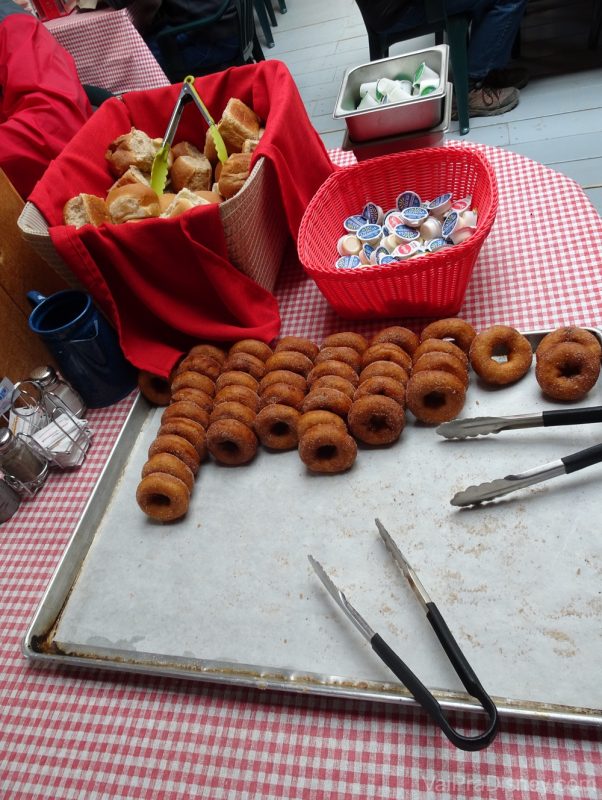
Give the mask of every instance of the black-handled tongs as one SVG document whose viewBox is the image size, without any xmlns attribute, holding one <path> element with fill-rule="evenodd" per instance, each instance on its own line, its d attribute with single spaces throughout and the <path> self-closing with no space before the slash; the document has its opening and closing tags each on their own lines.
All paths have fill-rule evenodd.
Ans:
<svg viewBox="0 0 602 800">
<path fill-rule="evenodd" d="M 479 681 L 448 627 L 437 607 L 432 601 L 416 574 L 380 521 L 376 519 L 377 528 L 389 552 L 404 575 L 424 608 L 427 618 L 467 692 L 478 700 L 488 717 L 489 724 L 485 732 L 472 737 L 461 734 L 450 725 L 438 701 L 403 661 L 371 627 L 335 585 L 319 562 L 309 554 L 309 560 L 316 573 L 331 596 L 360 632 L 370 643 L 374 651 L 402 682 L 414 698 L 431 717 L 451 742 L 461 750 L 474 751 L 487 747 L 494 739 L 498 730 L 498 714 L 496 706 Z"/>
<path fill-rule="evenodd" d="M 474 437 L 481 435 L 495 434 L 503 431 L 539 427 L 559 426 L 602 422 L 602 406 L 586 408 L 579 408 L 545 411 L 538 413 L 510 416 L 494 416 L 457 419 L 440 424 L 436 431 L 442 436 L 449 439 L 462 439 Z"/>
</svg>

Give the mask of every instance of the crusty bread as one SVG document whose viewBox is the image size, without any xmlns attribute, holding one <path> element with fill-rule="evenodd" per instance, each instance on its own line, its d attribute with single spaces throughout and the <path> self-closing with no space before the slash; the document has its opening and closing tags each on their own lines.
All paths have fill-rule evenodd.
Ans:
<svg viewBox="0 0 602 800">
<path fill-rule="evenodd" d="M 159 196 L 160 215 L 162 216 L 176 196 L 174 193 L 169 192 L 165 192 Z"/>
<path fill-rule="evenodd" d="M 259 143 L 259 140 L 246 139 L 243 143 L 241 151 L 243 153 L 253 153 Z"/>
<path fill-rule="evenodd" d="M 219 192 L 226 200 L 232 197 L 242 188 L 250 173 L 251 154 L 233 153 L 222 166 L 218 184 Z"/>
<path fill-rule="evenodd" d="M 173 189 L 177 192 L 184 188 L 190 189 L 191 191 L 206 190 L 210 188 L 212 180 L 212 167 L 210 161 L 201 153 L 198 157 L 187 155 L 183 155 L 175 159 L 170 175 Z"/>
<path fill-rule="evenodd" d="M 220 203 L 223 201 L 223 197 L 218 193 L 214 189 L 209 191 L 199 191 L 195 192 L 198 196 L 205 200 L 209 203 Z"/>
<path fill-rule="evenodd" d="M 144 173 L 136 166 L 130 166 L 123 175 L 114 182 L 109 191 L 116 188 L 126 185 L 140 183 L 147 186 L 150 186 L 150 176 Z"/>
<path fill-rule="evenodd" d="M 174 160 L 181 156 L 185 155 L 199 158 L 203 156 L 203 153 L 193 144 L 187 141 L 182 141 L 172 147 L 171 150 Z"/>
<path fill-rule="evenodd" d="M 203 198 L 197 193 L 185 188 L 183 188 L 176 194 L 171 202 L 161 215 L 163 217 L 173 217 L 178 216 L 191 208 L 202 205 L 208 205 L 209 201 Z"/>
<path fill-rule="evenodd" d="M 82 193 L 67 201 L 63 210 L 63 218 L 66 225 L 73 225 L 77 227 L 87 224 L 99 225 L 110 220 L 105 202 L 101 197 L 89 194 Z"/>
<path fill-rule="evenodd" d="M 212 134 L 210 129 L 207 129 L 206 133 L 204 150 L 204 154 L 208 159 L 214 167 L 219 161 L 215 144 Z"/>
<path fill-rule="evenodd" d="M 107 196 L 106 205 L 112 222 L 121 223 L 133 220 L 139 220 L 159 216 L 160 210 L 158 195 L 148 186 L 139 184 L 130 184 L 111 190 Z"/>
<path fill-rule="evenodd" d="M 259 139 L 260 120 L 253 110 L 237 98 L 230 98 L 225 108 L 220 121 L 217 126 L 226 146 L 227 151 L 229 155 L 241 152 L 244 141 L 248 139 L 255 140 Z"/>
<path fill-rule="evenodd" d="M 121 135 L 110 144 L 105 154 L 110 170 L 115 177 L 120 177 L 132 166 L 138 167 L 142 172 L 150 174 L 154 158 L 161 144 L 154 141 L 144 132 L 132 127 L 129 133 Z"/>
</svg>

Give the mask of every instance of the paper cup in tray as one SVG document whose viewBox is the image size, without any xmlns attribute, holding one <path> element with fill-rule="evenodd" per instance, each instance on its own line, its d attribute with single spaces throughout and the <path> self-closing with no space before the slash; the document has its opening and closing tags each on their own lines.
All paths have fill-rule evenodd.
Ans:
<svg viewBox="0 0 602 800">
<path fill-rule="evenodd" d="M 457 314 L 461 307 L 478 253 L 494 222 L 498 205 L 498 193 L 495 175 L 488 161 L 476 151 L 463 147 L 448 146 L 408 151 L 369 160 L 335 172 L 323 183 L 305 211 L 298 236 L 298 255 L 305 270 L 337 313 L 348 319 L 400 316 L 413 317 L 439 317 Z M 436 252 L 389 264 L 337 270 L 337 241 L 344 233 L 343 222 L 348 216 L 361 213 L 366 203 L 371 201 L 382 207 L 384 211 L 394 208 L 397 196 L 406 189 L 416 191 L 424 202 L 449 191 L 457 200 L 472 194 L 472 206 L 479 212 L 475 234 L 460 244 L 446 247 Z"/>
</svg>

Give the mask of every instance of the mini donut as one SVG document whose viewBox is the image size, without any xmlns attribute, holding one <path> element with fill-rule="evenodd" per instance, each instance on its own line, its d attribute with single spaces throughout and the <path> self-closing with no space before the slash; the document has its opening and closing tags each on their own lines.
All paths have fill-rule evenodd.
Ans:
<svg viewBox="0 0 602 800">
<path fill-rule="evenodd" d="M 194 389 L 185 387 L 187 388 L 180 389 L 172 394 L 171 401 L 172 404 L 178 402 L 185 401 L 194 403 L 206 411 L 210 413 L 213 407 L 214 399 L 207 393 L 199 389 Z"/>
<path fill-rule="evenodd" d="M 352 332 L 340 332 L 332 334 L 325 339 L 322 344 L 322 349 L 329 347 L 348 347 L 353 349 L 360 355 L 368 348 L 368 341 L 360 334 Z"/>
<path fill-rule="evenodd" d="M 575 401 L 584 397 L 597 382 L 600 372 L 600 358 L 586 345 L 572 341 L 568 342 L 563 341 L 547 349 L 537 358 L 535 372 L 536 378 L 544 394 L 551 399 L 563 401 Z"/>
<path fill-rule="evenodd" d="M 248 353 L 238 352 L 228 356 L 223 366 L 223 371 L 239 371 L 246 372 L 258 381 L 264 376 L 266 369 L 264 362 L 255 356 Z"/>
<path fill-rule="evenodd" d="M 359 398 L 354 401 L 348 416 L 349 429 L 356 439 L 364 443 L 374 445 L 383 445 L 392 443 L 398 439 L 405 426 L 405 415 L 404 410 L 395 400 L 383 395 L 370 394 Z"/>
<path fill-rule="evenodd" d="M 220 419 L 211 424 L 207 432 L 207 448 L 216 461 L 231 466 L 237 466 L 247 463 L 253 459 L 257 450 L 257 438 L 253 430 L 247 425 L 236 419 Z"/>
<path fill-rule="evenodd" d="M 304 394 L 307 390 L 307 382 L 304 376 L 287 370 L 274 370 L 265 374 L 259 384 L 259 394 L 261 394 L 265 388 L 275 383 L 286 383 L 300 389 Z"/>
<path fill-rule="evenodd" d="M 228 357 L 237 353 L 247 353 L 259 358 L 263 363 L 271 356 L 273 352 L 271 347 L 262 341 L 250 338 L 241 340 L 232 345 L 228 353 Z"/>
<path fill-rule="evenodd" d="M 399 365 L 409 373 L 411 371 L 412 363 L 411 356 L 398 345 L 391 343 L 378 343 L 369 346 L 362 356 L 361 365 L 362 369 L 375 361 L 390 361 Z"/>
<path fill-rule="evenodd" d="M 420 422 L 431 424 L 438 424 L 453 419 L 458 416 L 464 404 L 466 392 L 463 384 L 457 377 L 441 370 L 430 370 L 418 372 L 412 375 L 406 389 L 406 406 Z"/>
<path fill-rule="evenodd" d="M 354 369 L 344 362 L 333 360 L 329 360 L 320 363 L 313 368 L 307 376 L 307 383 L 310 388 L 316 380 L 327 375 L 334 375 L 345 379 L 349 381 L 356 387 L 359 382 L 358 374 Z"/>
<path fill-rule="evenodd" d="M 143 512 L 151 518 L 161 522 L 171 522 L 184 516 L 188 510 L 190 493 L 185 483 L 174 475 L 166 473 L 156 472 L 143 477 L 137 488 L 136 495 L 136 501 Z"/>
<path fill-rule="evenodd" d="M 405 388 L 404 384 L 391 378 L 384 376 L 375 376 L 363 382 L 356 390 L 353 398 L 354 402 L 361 397 L 367 395 L 377 395 L 389 397 L 403 407 L 405 406 Z"/>
<path fill-rule="evenodd" d="M 475 329 L 467 322 L 460 318 L 455 317 L 442 319 L 429 324 L 422 331 L 420 337 L 421 343 L 430 338 L 451 340 L 461 349 L 468 354 L 472 342 L 476 335 Z"/>
<path fill-rule="evenodd" d="M 159 453 L 170 453 L 178 458 L 196 475 L 200 465 L 200 457 L 195 447 L 187 440 L 175 434 L 163 434 L 156 437 L 149 447 L 148 454 L 149 459 Z"/>
<path fill-rule="evenodd" d="M 170 453 L 162 452 L 151 457 L 143 466 L 141 473 L 141 477 L 145 477 L 150 474 L 158 472 L 170 474 L 183 481 L 191 493 L 194 485 L 194 475 L 188 466 L 178 458 Z"/>
<path fill-rule="evenodd" d="M 151 403 L 158 406 L 165 406 L 169 404 L 171 396 L 171 386 L 167 378 L 142 370 L 138 374 L 138 387 L 143 396 Z"/>
<path fill-rule="evenodd" d="M 260 403 L 262 409 L 271 404 L 279 404 L 289 406 L 298 410 L 302 405 L 306 394 L 300 389 L 287 383 L 279 382 L 267 386 L 261 394 Z"/>
<path fill-rule="evenodd" d="M 323 347 L 314 359 L 314 366 L 325 361 L 332 360 L 340 361 L 350 365 L 355 371 L 359 373 L 361 362 L 361 356 L 354 348 L 346 347 Z"/>
<path fill-rule="evenodd" d="M 297 423 L 297 430 L 298 438 L 301 439 L 309 429 L 315 425 L 326 424 L 332 424 L 347 432 L 347 427 L 345 421 L 339 416 L 330 411 L 320 410 L 312 410 L 301 415 Z"/>
<path fill-rule="evenodd" d="M 406 385 L 409 379 L 409 372 L 397 364 L 391 361 L 374 361 L 364 368 L 361 372 L 359 378 L 360 385 L 365 381 L 373 377 L 382 376 L 391 378 Z"/>
<path fill-rule="evenodd" d="M 469 366 L 469 359 L 465 352 L 452 342 L 444 339 L 438 339 L 430 338 L 424 340 L 416 349 L 412 356 L 413 364 L 423 355 L 428 352 L 442 352 L 453 356 L 460 360 L 467 370 Z"/>
<path fill-rule="evenodd" d="M 265 363 L 265 367 L 267 372 L 278 370 L 287 370 L 301 375 L 306 378 L 313 366 L 312 360 L 307 356 L 300 352 L 296 351 L 282 350 L 274 353 Z"/>
<path fill-rule="evenodd" d="M 185 357 L 180 363 L 175 371 L 174 378 L 187 371 L 198 372 L 199 374 L 204 375 L 215 381 L 219 375 L 221 370 L 221 365 L 217 360 L 211 357 L 203 355 L 194 355 Z"/>
<path fill-rule="evenodd" d="M 171 384 L 171 389 L 172 393 L 188 388 L 202 391 L 211 396 L 214 396 L 216 384 L 212 379 L 205 375 L 195 372 L 186 370 L 175 376 Z"/>
<path fill-rule="evenodd" d="M 258 414 L 254 423 L 254 430 L 262 445 L 268 448 L 281 451 L 293 449 L 298 445 L 297 423 L 302 415 L 293 407 L 286 405 L 275 403 L 266 406 Z"/>
<path fill-rule="evenodd" d="M 224 419 L 234 419 L 252 428 L 256 414 L 253 410 L 239 402 L 233 401 L 226 401 L 215 406 L 210 416 L 209 424 L 210 426 L 215 422 Z"/>
<path fill-rule="evenodd" d="M 161 417 L 161 424 L 169 420 L 178 417 L 190 419 L 197 422 L 206 427 L 207 415 L 208 412 L 195 403 L 188 401 L 178 401 L 165 408 Z"/>
<path fill-rule="evenodd" d="M 312 362 L 319 350 L 318 345 L 310 340 L 305 338 L 292 336 L 282 337 L 273 350 L 276 353 L 284 351 L 292 351 L 301 353 L 311 360 Z"/>
<path fill-rule="evenodd" d="M 352 400 L 344 393 L 332 388 L 312 389 L 305 398 L 301 406 L 301 411 L 305 413 L 312 410 L 325 410 L 330 411 L 344 418 L 346 417 L 352 404 Z"/>
<path fill-rule="evenodd" d="M 324 388 L 333 388 L 339 391 L 341 391 L 352 399 L 355 392 L 355 387 L 349 380 L 333 375 L 326 375 L 314 381 L 312 385 L 312 390 Z"/>
<path fill-rule="evenodd" d="M 214 407 L 223 402 L 235 401 L 247 406 L 253 411 L 257 412 L 260 402 L 259 394 L 245 386 L 232 384 L 226 386 L 219 390 L 214 399 Z"/>
<path fill-rule="evenodd" d="M 357 445 L 353 438 L 344 430 L 335 425 L 327 424 L 317 424 L 308 429 L 299 442 L 299 455 L 303 463 L 313 472 L 332 474 L 348 470 L 354 464 L 357 454 Z"/>
<path fill-rule="evenodd" d="M 205 459 L 207 451 L 206 448 L 206 429 L 198 423 L 186 418 L 175 418 L 160 425 L 156 436 L 171 434 L 179 436 L 190 442 L 195 448 L 200 458 L 201 462 Z"/>
<path fill-rule="evenodd" d="M 454 375 L 462 382 L 465 388 L 468 388 L 469 381 L 468 370 L 456 357 L 448 353 L 433 351 L 424 353 L 414 364 L 412 374 L 426 370 L 442 370 Z"/>
<path fill-rule="evenodd" d="M 227 370 L 229 371 L 222 372 L 215 382 L 215 387 L 216 391 L 220 391 L 227 386 L 232 385 L 242 385 L 256 392 L 258 391 L 259 383 L 254 377 L 247 373 L 239 370 Z"/>
<path fill-rule="evenodd" d="M 594 334 L 582 328 L 574 327 L 561 327 L 544 336 L 536 348 L 536 357 L 538 358 L 548 349 L 557 344 L 565 342 L 574 342 L 588 347 L 598 358 L 602 358 L 602 347 Z"/>
<path fill-rule="evenodd" d="M 201 343 L 203 344 L 196 345 L 189 350 L 187 357 L 190 356 L 203 355 L 214 359 L 222 366 L 226 359 L 226 352 L 218 346 L 207 343 Z"/>
<path fill-rule="evenodd" d="M 474 338 L 469 351 L 469 356 L 472 367 L 479 377 L 487 383 L 499 386 L 508 385 L 517 381 L 529 371 L 533 355 L 530 342 L 518 331 L 514 328 L 502 325 L 495 325 L 481 332 Z M 507 361 L 496 361 L 494 356 L 507 355 Z"/>
<path fill-rule="evenodd" d="M 370 343 L 371 345 L 379 343 L 393 343 L 400 347 L 407 353 L 412 356 L 419 344 L 419 339 L 418 335 L 409 329 L 401 326 L 391 326 L 382 330 L 373 337 Z"/>
</svg>

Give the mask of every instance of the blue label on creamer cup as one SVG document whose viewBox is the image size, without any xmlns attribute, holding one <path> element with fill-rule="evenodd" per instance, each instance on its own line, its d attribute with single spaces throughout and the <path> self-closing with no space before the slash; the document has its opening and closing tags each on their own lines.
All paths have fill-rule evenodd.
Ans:
<svg viewBox="0 0 602 800">
<path fill-rule="evenodd" d="M 431 201 L 429 205 L 429 210 L 434 213 L 447 211 L 451 207 L 452 193 L 444 193 Z"/>
<path fill-rule="evenodd" d="M 357 236 L 360 240 L 365 241 L 372 241 L 378 239 L 382 236 L 382 230 L 381 226 L 374 224 L 364 224 L 357 232 Z"/>
<path fill-rule="evenodd" d="M 362 217 L 369 223 L 374 224 L 378 224 L 382 221 L 383 215 L 382 209 L 379 206 L 372 202 L 368 202 L 364 208 L 362 212 Z"/>
<path fill-rule="evenodd" d="M 420 225 L 428 216 L 428 212 L 425 208 L 419 207 L 410 207 L 403 210 L 400 215 L 404 223 L 408 224 L 412 227 Z"/>
<path fill-rule="evenodd" d="M 350 256 L 344 256 L 338 259 L 335 264 L 336 268 L 341 269 L 353 269 L 361 266 L 361 262 L 359 256 L 354 255 Z"/>
<path fill-rule="evenodd" d="M 404 191 L 397 197 L 396 201 L 397 209 L 401 211 L 407 208 L 421 205 L 421 201 L 420 196 L 416 193 L 412 191 Z"/>
<path fill-rule="evenodd" d="M 381 258 L 378 263 L 380 265 L 384 265 L 392 263 L 393 263 L 397 260 L 392 256 L 390 255 L 386 255 Z"/>
<path fill-rule="evenodd" d="M 444 247 L 448 246 L 448 242 L 442 238 L 437 238 L 430 241 L 427 246 L 427 251 L 432 253 Z"/>
<path fill-rule="evenodd" d="M 448 238 L 457 226 L 459 222 L 459 214 L 455 211 L 451 211 L 443 223 L 442 228 L 442 233 L 443 237 Z"/>
<path fill-rule="evenodd" d="M 420 234 L 418 230 L 402 224 L 395 227 L 395 235 L 400 239 L 404 241 L 411 241 L 419 238 Z"/>
<path fill-rule="evenodd" d="M 345 229 L 349 232 L 356 232 L 360 228 L 366 224 L 365 218 L 360 215 L 353 215 L 347 218 L 346 218 L 343 224 Z"/>
</svg>

